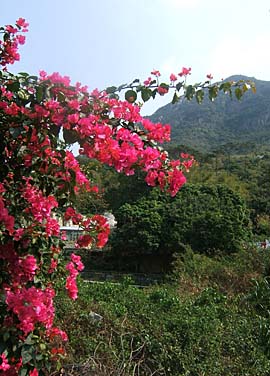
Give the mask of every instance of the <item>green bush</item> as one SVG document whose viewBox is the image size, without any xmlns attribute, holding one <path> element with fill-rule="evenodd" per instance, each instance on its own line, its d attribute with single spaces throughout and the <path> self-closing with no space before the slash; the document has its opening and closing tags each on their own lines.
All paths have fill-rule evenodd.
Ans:
<svg viewBox="0 0 270 376">
<path fill-rule="evenodd" d="M 116 212 L 117 228 L 112 239 L 113 251 L 119 254 L 140 255 L 149 253 L 164 254 L 171 254 L 179 250 L 180 254 L 187 244 L 195 251 L 206 254 L 230 254 L 240 250 L 244 241 L 248 240 L 251 234 L 250 229 L 249 213 L 244 202 L 240 196 L 227 187 L 222 185 L 211 186 L 205 185 L 190 185 L 184 186 L 174 199 L 170 198 L 154 189 L 147 197 L 143 197 L 134 203 L 124 205 Z"/>
<path fill-rule="evenodd" d="M 231 297 L 213 287 L 209 287 L 194 295 L 181 297 L 174 285 L 155 286 L 147 289 L 138 289 L 126 283 L 120 284 L 97 284 L 81 283 L 81 295 L 75 304 L 58 295 L 57 315 L 63 326 L 68 326 L 70 335 L 70 357 L 66 362 L 83 364 L 93 371 L 95 375 L 160 375 L 183 376 L 190 375 L 233 376 L 264 376 L 270 373 L 270 358 L 265 345 L 265 332 L 257 330 L 264 323 L 262 317 L 251 304 L 244 300 L 242 295 Z M 91 310 L 102 316 L 102 320 L 97 322 L 91 320 Z"/>
<path fill-rule="evenodd" d="M 183 253 L 176 253 L 173 264 L 173 271 L 171 275 L 171 280 L 176 282 L 183 293 L 199 291 L 207 287 L 214 287 L 223 292 L 230 294 L 248 293 L 253 284 L 253 280 L 262 276 L 267 276 L 269 272 L 269 252 L 265 251 L 263 252 L 256 247 L 248 245 L 237 253 L 231 255 L 223 256 L 219 255 L 210 257 L 206 255 L 193 252 L 190 247 L 186 247 Z"/>
</svg>

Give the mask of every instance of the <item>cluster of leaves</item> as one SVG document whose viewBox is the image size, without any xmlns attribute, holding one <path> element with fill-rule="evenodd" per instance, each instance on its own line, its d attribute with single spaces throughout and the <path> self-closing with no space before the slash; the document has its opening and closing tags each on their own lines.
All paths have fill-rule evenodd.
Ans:
<svg viewBox="0 0 270 376">
<path fill-rule="evenodd" d="M 120 85 L 119 87 L 115 86 L 108 87 L 106 91 L 112 98 L 119 98 L 119 93 L 124 90 L 125 92 L 125 99 L 131 103 L 134 103 L 138 98 L 138 93 L 140 96 L 142 101 L 146 102 L 151 99 L 155 99 L 156 95 L 166 95 L 169 91 L 174 90 L 172 104 L 174 104 L 185 98 L 190 101 L 194 98 L 199 105 L 203 102 L 206 92 L 210 101 L 214 101 L 218 96 L 219 92 L 223 92 L 233 98 L 233 93 L 238 100 L 242 98 L 245 92 L 251 90 L 255 93 L 256 89 L 253 81 L 240 79 L 237 82 L 233 80 L 222 82 L 211 83 L 212 76 L 208 73 L 206 81 L 193 84 L 187 84 L 187 76 L 191 74 L 191 68 L 187 68 L 183 67 L 181 72 L 176 75 L 172 73 L 170 76 L 170 83 L 160 82 L 161 73 L 157 70 L 153 70 L 150 77 L 149 77 L 142 83 L 140 79 L 136 79 L 131 82 L 132 83 Z"/>
</svg>

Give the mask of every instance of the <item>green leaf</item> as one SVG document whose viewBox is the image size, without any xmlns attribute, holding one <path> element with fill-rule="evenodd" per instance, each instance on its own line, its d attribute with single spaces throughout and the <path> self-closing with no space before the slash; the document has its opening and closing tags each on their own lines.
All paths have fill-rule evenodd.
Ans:
<svg viewBox="0 0 270 376">
<path fill-rule="evenodd" d="M 59 102 L 65 102 L 66 97 L 64 93 L 62 92 L 58 92 L 57 94 L 57 98 Z"/>
<path fill-rule="evenodd" d="M 20 368 L 19 372 L 19 376 L 26 376 L 28 372 L 28 368 L 27 367 L 24 367 Z"/>
<path fill-rule="evenodd" d="M 8 41 L 10 38 L 10 37 L 9 33 L 5 33 L 3 37 L 4 42 Z"/>
<path fill-rule="evenodd" d="M 183 82 L 178 82 L 176 85 L 177 92 L 178 91 L 180 91 L 183 86 Z"/>
<path fill-rule="evenodd" d="M 10 333 L 7 331 L 3 333 L 3 339 L 5 343 L 10 337 Z"/>
<path fill-rule="evenodd" d="M 66 143 L 68 144 L 72 144 L 78 141 L 78 136 L 76 132 L 72 130 L 68 130 L 64 128 L 63 131 L 63 137 Z"/>
<path fill-rule="evenodd" d="M 119 90 L 119 92 L 126 87 L 126 84 L 124 84 L 120 85 L 117 89 L 118 92 Z"/>
<path fill-rule="evenodd" d="M 11 135 L 12 135 L 13 139 L 16 139 L 21 133 L 23 129 L 22 127 L 18 127 L 14 128 L 10 128 L 9 130 Z"/>
<path fill-rule="evenodd" d="M 116 92 L 117 91 L 117 87 L 116 86 L 112 86 L 105 89 L 105 90 L 107 94 L 112 94 Z"/>
<path fill-rule="evenodd" d="M 36 342 L 34 340 L 33 342 L 32 333 L 30 333 L 24 341 L 24 344 L 31 345 L 32 345 Z"/>
<path fill-rule="evenodd" d="M 232 95 L 231 84 L 230 82 L 225 82 L 221 84 L 219 88 L 219 90 L 223 90 L 224 93 L 229 93 L 230 97 Z"/>
<path fill-rule="evenodd" d="M 39 345 L 41 350 L 43 351 L 46 350 L 46 345 L 43 343 L 42 343 Z"/>
<path fill-rule="evenodd" d="M 242 88 L 243 92 L 244 93 L 250 89 L 250 85 L 246 83 L 243 84 L 243 90 Z"/>
<path fill-rule="evenodd" d="M 33 353 L 34 347 L 30 345 L 24 345 L 22 348 L 21 352 L 22 360 L 23 364 L 25 364 L 29 362 L 33 359 Z"/>
<path fill-rule="evenodd" d="M 39 361 L 43 360 L 44 358 L 43 354 L 37 354 L 35 357 L 36 360 Z"/>
<path fill-rule="evenodd" d="M 25 78 L 29 76 L 29 74 L 25 72 L 19 72 L 18 75 L 25 77 Z"/>
<path fill-rule="evenodd" d="M 157 93 L 157 89 L 154 89 L 152 92 L 152 97 L 154 100 Z"/>
<path fill-rule="evenodd" d="M 119 100 L 117 99 L 119 99 L 119 95 L 115 93 L 113 93 L 108 96 L 111 98 Z"/>
<path fill-rule="evenodd" d="M 42 86 L 38 86 L 36 90 L 36 97 L 38 102 L 41 102 L 43 99 L 43 88 Z"/>
<path fill-rule="evenodd" d="M 137 97 L 137 93 L 133 90 L 128 90 L 125 94 L 125 99 L 130 103 L 134 103 L 136 101 Z"/>
<path fill-rule="evenodd" d="M 193 97 L 195 93 L 195 89 L 192 85 L 188 85 L 185 92 L 185 97 L 189 100 L 191 100 Z"/>
<path fill-rule="evenodd" d="M 174 104 L 178 102 L 180 98 L 175 91 L 172 101 L 172 104 Z"/>
<path fill-rule="evenodd" d="M 21 89 L 18 91 L 18 97 L 24 100 L 25 100 L 29 99 L 30 95 L 25 91 Z"/>
<path fill-rule="evenodd" d="M 216 86 L 211 86 L 213 87 L 209 87 L 209 93 L 208 91 L 209 97 L 209 98 L 211 101 L 215 101 L 213 100 L 217 97 L 218 93 L 218 87 Z"/>
<path fill-rule="evenodd" d="M 141 93 L 142 100 L 145 102 L 149 100 L 152 96 L 152 90 L 148 88 L 142 88 Z"/>
<path fill-rule="evenodd" d="M 240 100 L 243 95 L 243 93 L 241 89 L 242 88 L 236 88 L 235 91 L 235 95 L 238 100 Z"/>
<path fill-rule="evenodd" d="M 197 90 L 195 96 L 196 94 L 196 99 L 198 104 L 201 104 L 203 100 L 204 96 L 204 91 L 202 90 Z"/>
<path fill-rule="evenodd" d="M 15 81 L 7 85 L 7 89 L 10 91 L 14 92 L 18 92 L 20 88 L 20 83 L 17 81 Z"/>
<path fill-rule="evenodd" d="M 28 81 L 35 82 L 39 81 L 38 80 L 38 77 L 34 75 L 30 75 L 32 76 L 28 76 Z"/>
<path fill-rule="evenodd" d="M 51 124 L 50 127 L 51 133 L 56 136 L 58 136 L 60 132 L 61 127 L 54 124 Z"/>
</svg>

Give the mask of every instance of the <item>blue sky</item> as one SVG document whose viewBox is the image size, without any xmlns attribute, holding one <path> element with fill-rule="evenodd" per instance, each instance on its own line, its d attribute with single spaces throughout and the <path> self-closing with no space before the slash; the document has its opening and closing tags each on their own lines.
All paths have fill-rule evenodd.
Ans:
<svg viewBox="0 0 270 376">
<path fill-rule="evenodd" d="M 111 85 L 119 85 L 137 78 L 146 79 L 152 69 L 160 69 L 164 80 L 168 80 L 169 73 L 179 73 L 183 66 L 192 67 L 192 74 L 189 79 L 191 83 L 204 80 L 207 73 L 212 73 L 216 81 L 234 74 L 242 74 L 270 81 L 270 0 L 104 0 L 9 0 L 2 3 L 0 17 L 2 25 L 14 23 L 19 16 L 25 18 L 30 24 L 26 43 L 21 49 L 21 62 L 14 65 L 11 71 L 25 71 L 36 75 L 41 69 L 51 73 L 56 71 L 71 77 L 72 81 L 88 85 L 90 89 L 98 88 L 102 89 Z M 169 97 L 146 104 L 143 112 L 148 115 L 170 99 Z"/>
</svg>

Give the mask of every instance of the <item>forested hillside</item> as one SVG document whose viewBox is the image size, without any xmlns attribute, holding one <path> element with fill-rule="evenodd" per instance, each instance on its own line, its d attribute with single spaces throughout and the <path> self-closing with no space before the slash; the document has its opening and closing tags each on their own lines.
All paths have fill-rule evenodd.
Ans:
<svg viewBox="0 0 270 376">
<path fill-rule="evenodd" d="M 221 95 L 213 102 L 207 99 L 199 106 L 194 98 L 191 102 L 183 100 L 174 105 L 169 104 L 159 109 L 151 116 L 151 120 L 170 124 L 172 128 L 172 142 L 176 144 L 182 144 L 190 146 L 204 152 L 209 152 L 221 147 L 232 152 L 242 153 L 256 150 L 259 152 L 270 149 L 270 82 L 244 76 L 233 76 L 226 79 L 226 81 L 244 79 L 248 79 L 254 81 L 256 85 L 256 94 L 248 93 L 239 101 L 233 100 L 227 95 Z"/>
</svg>

